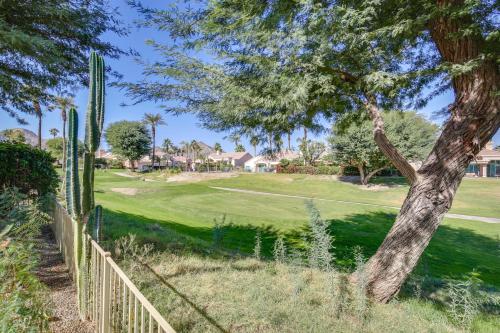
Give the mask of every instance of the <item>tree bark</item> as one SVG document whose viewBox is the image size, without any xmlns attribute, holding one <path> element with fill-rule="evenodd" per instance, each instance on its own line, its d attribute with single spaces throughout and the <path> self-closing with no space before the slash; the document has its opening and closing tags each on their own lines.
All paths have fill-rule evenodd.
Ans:
<svg viewBox="0 0 500 333">
<path fill-rule="evenodd" d="M 411 184 L 417 180 L 417 174 L 415 170 L 407 160 L 389 140 L 385 134 L 384 123 L 382 116 L 373 97 L 368 97 L 368 101 L 366 105 L 367 110 L 372 120 L 373 126 L 373 133 L 374 139 L 377 145 L 383 153 L 394 165 L 409 182 Z"/>
<path fill-rule="evenodd" d="M 358 166 L 357 166 L 360 176 L 360 182 L 362 185 L 366 185 L 365 180 L 364 166 L 362 164 L 358 164 Z"/>
<path fill-rule="evenodd" d="M 444 216 L 451 206 L 456 192 L 465 173 L 465 169 L 475 156 L 497 131 L 500 125 L 500 98 L 494 94 L 500 87 L 500 76 L 498 67 L 493 60 L 486 60 L 471 72 L 453 78 L 452 82 L 455 93 L 455 100 L 450 109 L 451 115 L 433 149 L 421 168 L 416 172 L 418 176 L 413 183 L 392 228 L 375 254 L 366 264 L 367 291 L 377 301 L 386 302 L 396 295 L 409 274 L 414 268 Z M 450 36 L 458 31 L 460 22 L 442 16 L 429 23 L 431 35 L 444 61 L 460 64 L 475 58 L 480 54 L 481 36 L 467 36 L 451 40 Z M 438 1 L 438 5 L 445 5 L 450 1 Z"/>
<path fill-rule="evenodd" d="M 370 179 L 379 172 L 387 168 L 389 166 L 383 166 L 383 167 L 376 169 L 369 173 L 365 175 L 364 176 L 362 179 L 362 184 L 364 185 L 368 185 Z"/>
<path fill-rule="evenodd" d="M 38 142 L 37 144 L 39 149 L 43 148 L 42 147 L 42 137 L 41 139 L 42 133 L 42 113 L 40 103 L 37 101 L 34 102 L 34 107 L 36 116 L 38 119 Z"/>
</svg>

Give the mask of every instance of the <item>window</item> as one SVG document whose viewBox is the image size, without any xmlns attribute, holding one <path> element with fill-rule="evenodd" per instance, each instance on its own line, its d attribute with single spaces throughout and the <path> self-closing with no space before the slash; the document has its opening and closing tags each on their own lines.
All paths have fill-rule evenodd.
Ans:
<svg viewBox="0 0 500 333">
<path fill-rule="evenodd" d="M 477 164 L 469 164 L 469 165 L 466 170 L 466 173 L 473 173 L 477 175 L 479 174 L 479 168 Z"/>
</svg>

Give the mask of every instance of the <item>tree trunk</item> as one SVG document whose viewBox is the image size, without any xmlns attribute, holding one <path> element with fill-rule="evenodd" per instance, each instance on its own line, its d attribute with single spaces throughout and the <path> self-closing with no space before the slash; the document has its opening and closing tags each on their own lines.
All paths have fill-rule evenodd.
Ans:
<svg viewBox="0 0 500 333">
<path fill-rule="evenodd" d="M 291 133 L 289 132 L 287 132 L 288 147 L 288 151 L 291 151 Z"/>
<path fill-rule="evenodd" d="M 307 152 L 308 150 L 307 141 L 307 129 L 304 125 L 303 130 L 303 135 L 304 153 L 308 153 Z M 306 160 L 306 154 L 304 154 L 303 159 L 304 157 L 304 166 L 306 166 L 307 165 Z"/>
<path fill-rule="evenodd" d="M 500 73 L 494 61 L 487 60 L 471 72 L 455 77 L 452 81 L 456 99 L 450 109 L 451 115 L 432 151 L 417 173 L 417 179 L 413 183 L 392 228 L 375 254 L 366 264 L 367 291 L 376 301 L 387 302 L 400 290 L 401 286 L 415 266 L 439 225 L 445 214 L 450 209 L 455 194 L 465 173 L 465 169 L 475 156 L 497 131 L 500 125 L 500 98 L 495 93 L 500 87 Z M 479 54 L 481 36 L 468 36 L 455 40 L 449 38 L 450 34 L 456 33 L 460 27 L 457 21 L 441 17 L 430 23 L 431 35 L 444 61 L 455 63 L 462 63 L 476 58 Z M 447 0 L 439 3 L 445 5 Z"/>
<path fill-rule="evenodd" d="M 155 160 L 155 135 L 156 135 L 155 131 L 155 127 L 153 125 L 152 128 L 153 143 L 152 158 L 152 169 L 154 172 Z"/>
<path fill-rule="evenodd" d="M 364 181 L 364 185 L 366 185 L 370 182 L 368 181 L 379 172 L 387 168 L 389 166 L 383 166 L 385 167 L 378 168 L 371 172 L 366 175 Z"/>
<path fill-rule="evenodd" d="M 360 182 L 362 185 L 366 185 L 367 182 L 365 182 L 365 177 L 364 168 L 362 164 L 360 164 L 357 166 L 360 176 Z"/>
<path fill-rule="evenodd" d="M 42 147 L 42 113 L 40 103 L 37 101 L 34 102 L 34 107 L 36 116 L 38 119 L 38 142 L 37 144 L 39 149 L 43 148 Z"/>
</svg>

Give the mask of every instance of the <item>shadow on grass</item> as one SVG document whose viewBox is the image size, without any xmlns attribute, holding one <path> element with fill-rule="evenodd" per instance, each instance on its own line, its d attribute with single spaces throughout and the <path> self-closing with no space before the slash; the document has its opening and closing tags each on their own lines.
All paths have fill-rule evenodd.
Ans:
<svg viewBox="0 0 500 333">
<path fill-rule="evenodd" d="M 240 225 L 229 223 L 223 227 L 222 251 L 213 246 L 213 227 L 195 227 L 169 220 L 155 220 L 124 212 L 104 210 L 104 230 L 105 240 L 111 241 L 131 233 L 136 234 L 138 242 L 153 243 L 160 250 L 195 252 L 202 255 L 219 256 L 229 255 L 236 256 L 253 254 L 256 234 L 260 232 L 262 243 L 262 255 L 271 259 L 274 242 L 282 234 L 290 247 L 301 248 L 304 237 L 309 232 L 306 220 L 301 227 L 286 233 L 280 232 L 272 226 Z M 496 287 L 500 287 L 500 257 L 498 240 L 477 234 L 471 230 L 464 228 L 453 228 L 441 225 L 422 256 L 414 274 L 424 276 L 424 275 L 439 279 L 462 279 L 464 275 L 475 270 L 485 283 Z M 364 214 L 354 214 L 341 219 L 329 220 L 331 234 L 335 237 L 334 246 L 337 266 L 343 269 L 352 269 L 354 261 L 353 247 L 361 246 L 366 259 L 374 254 L 395 220 L 396 214 L 381 212 L 372 212 Z"/>
<path fill-rule="evenodd" d="M 378 176 L 370 178 L 368 185 L 382 185 L 390 188 L 403 186 L 408 185 L 406 178 L 397 176 Z M 340 181 L 354 184 L 359 185 L 361 184 L 359 176 L 339 176 L 336 178 Z"/>
</svg>

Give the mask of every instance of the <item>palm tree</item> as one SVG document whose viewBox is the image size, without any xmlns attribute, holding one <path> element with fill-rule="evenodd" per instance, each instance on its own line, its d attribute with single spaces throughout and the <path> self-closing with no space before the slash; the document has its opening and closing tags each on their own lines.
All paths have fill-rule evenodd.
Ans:
<svg viewBox="0 0 500 333">
<path fill-rule="evenodd" d="M 198 155 L 202 149 L 199 144 L 196 140 L 192 140 L 191 144 L 190 144 L 192 152 L 193 152 L 193 160 L 196 166 L 196 161 L 198 157 Z"/>
<path fill-rule="evenodd" d="M 49 130 L 49 133 L 53 136 L 54 140 L 59 133 L 59 130 L 57 128 L 53 128 Z"/>
<path fill-rule="evenodd" d="M 55 107 L 59 108 L 61 112 L 61 118 L 63 122 L 62 131 L 63 146 L 63 150 L 62 165 L 64 171 L 66 167 L 66 128 L 67 116 L 67 112 L 70 108 L 75 107 L 74 102 L 72 97 L 57 96 L 55 100 Z M 62 186 L 63 190 L 66 187 Z M 63 176 L 63 183 L 65 179 Z"/>
<path fill-rule="evenodd" d="M 186 141 L 182 141 L 180 142 L 182 154 L 186 153 L 186 171 L 188 171 L 188 165 L 189 153 L 190 143 Z"/>
<path fill-rule="evenodd" d="M 254 135 L 250 138 L 250 144 L 253 146 L 254 150 L 254 156 L 257 156 L 257 154 L 256 150 L 258 145 L 260 144 L 261 140 L 258 136 Z"/>
<path fill-rule="evenodd" d="M 155 156 L 155 152 L 156 148 L 155 141 L 156 131 L 156 127 L 160 125 L 166 125 L 166 124 L 161 115 L 162 114 L 157 114 L 145 113 L 143 121 L 151 126 L 153 143 L 152 156 L 152 167 L 154 170 Z"/>
<path fill-rule="evenodd" d="M 219 153 L 222 152 L 222 148 L 220 143 L 215 143 L 214 146 L 214 150 L 217 152 L 215 153 Z"/>
<path fill-rule="evenodd" d="M 173 151 L 173 145 L 172 141 L 168 138 L 163 141 L 162 147 L 164 151 L 167 155 L 167 163 L 168 161 L 170 156 L 170 155 Z M 168 162 L 167 164 L 168 167 Z"/>
</svg>

